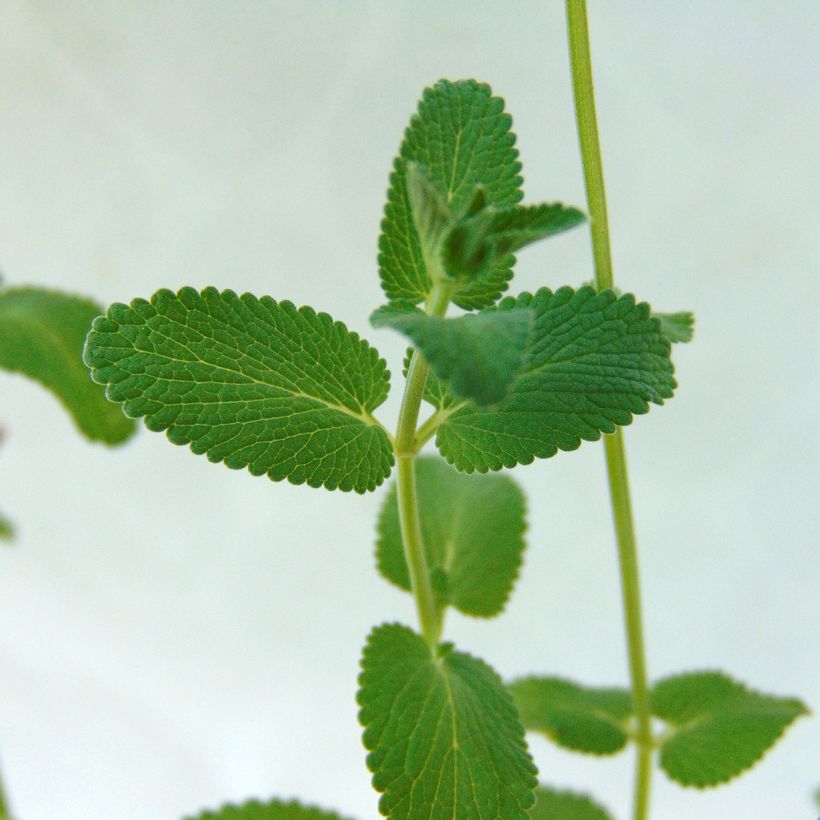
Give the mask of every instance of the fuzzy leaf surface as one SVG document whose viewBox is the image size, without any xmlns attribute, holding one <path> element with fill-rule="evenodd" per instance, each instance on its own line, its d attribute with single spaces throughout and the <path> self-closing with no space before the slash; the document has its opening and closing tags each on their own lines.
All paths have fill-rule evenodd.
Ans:
<svg viewBox="0 0 820 820">
<path fill-rule="evenodd" d="M 800 700 L 765 695 L 750 689 L 719 671 L 682 674 L 662 680 L 652 687 L 651 697 L 653 713 L 668 723 L 673 729 L 661 745 L 660 764 L 669 777 L 683 785 L 701 788 L 720 785 L 739 775 L 754 765 L 780 737 L 788 726 L 798 717 L 809 712 Z"/>
<path fill-rule="evenodd" d="M 409 311 L 400 307 L 384 306 L 370 316 L 374 327 L 389 327 L 404 334 L 421 350 L 436 376 L 445 381 L 456 396 L 472 399 L 479 406 L 492 404 L 501 400 L 507 392 L 516 372 L 520 368 L 533 321 L 533 313 L 524 309 L 516 311 L 489 311 L 452 318 L 429 316 L 418 310 Z"/>
<path fill-rule="evenodd" d="M 125 416 L 120 409 L 107 401 L 103 390 L 92 382 L 82 360 L 83 342 L 94 318 L 103 312 L 102 308 L 91 300 L 55 291 L 29 287 L 0 290 L 0 368 L 25 375 L 39 382 L 57 396 L 72 417 L 79 430 L 89 438 L 112 445 L 121 443 L 135 431 L 134 422 Z"/>
<path fill-rule="evenodd" d="M 628 740 L 627 729 L 632 710 L 631 694 L 625 689 L 585 687 L 567 680 L 551 677 L 527 677 L 515 681 L 508 686 L 526 730 L 539 731 L 560 746 L 579 752 L 600 755 L 616 753 L 624 748 Z"/>
<path fill-rule="evenodd" d="M 531 310 L 535 316 L 522 363 L 504 400 L 487 408 L 468 402 L 451 413 L 437 429 L 436 442 L 440 453 L 460 470 L 486 472 L 553 456 L 559 450 L 575 450 L 583 440 L 597 441 L 603 433 L 612 433 L 618 425 L 630 424 L 634 414 L 647 413 L 651 402 L 659 404 L 672 395 L 676 385 L 670 355 L 670 345 L 644 303 L 636 303 L 631 295 L 616 297 L 612 291 L 564 287 L 554 293 L 547 289 L 501 301 L 498 311 Z"/>
<path fill-rule="evenodd" d="M 444 196 L 429 177 L 425 169 L 414 162 L 408 162 L 406 166 L 406 183 L 413 221 L 421 247 L 426 270 L 430 271 L 440 266 L 443 240 L 454 223 L 454 216 Z"/>
<path fill-rule="evenodd" d="M 416 482 L 424 547 L 437 599 L 441 605 L 452 605 L 468 615 L 490 617 L 502 611 L 519 572 L 524 546 L 524 533 L 526 528 L 524 495 L 513 480 L 505 476 L 481 476 L 460 474 L 438 457 L 421 457 L 416 460 Z M 406 591 L 412 590 L 402 544 L 395 483 L 387 495 L 378 520 L 377 565 L 383 576 Z"/>
<path fill-rule="evenodd" d="M 411 118 L 391 174 L 379 246 L 379 266 L 382 286 L 390 301 L 408 301 L 414 304 L 424 300 L 431 288 L 431 282 L 414 222 L 407 189 L 406 172 L 408 161 L 423 166 L 429 179 L 443 195 L 450 210 L 457 215 L 466 212 L 475 201 L 477 187 L 481 187 L 485 203 L 501 208 L 516 204 L 522 198 L 520 170 L 511 117 L 505 113 L 503 100 L 493 96 L 489 86 L 470 80 L 453 82 L 442 80 L 424 91 L 416 114 Z M 463 284 L 453 300 L 462 307 L 471 310 L 492 304 L 506 288 L 514 258 L 509 256 L 474 280 Z"/>
<path fill-rule="evenodd" d="M 95 381 L 106 385 L 109 399 L 122 403 L 129 417 L 144 417 L 148 429 L 166 432 L 174 444 L 190 444 L 192 451 L 236 469 L 248 467 L 252 474 L 314 486 L 362 492 L 372 490 L 388 476 L 393 462 L 391 442 L 370 413 L 387 398 L 390 375 L 375 349 L 326 314 L 285 302 L 208 288 L 200 293 L 190 287 L 175 292 L 160 290 L 148 301 L 136 299 L 130 305 L 116 304 L 95 322 L 86 344 L 85 359 Z"/>
<path fill-rule="evenodd" d="M 435 659 L 425 641 L 409 628 L 393 623 L 376 628 L 369 637 L 363 655 L 358 698 L 365 747 L 375 789 L 383 794 L 379 803 L 381 814 L 394 820 L 525 820 L 534 801 L 533 789 L 537 786 L 536 769 L 526 749 L 524 733 L 510 698 L 497 674 L 487 664 L 446 644 L 439 647 Z"/>
<path fill-rule="evenodd" d="M 251 800 L 239 805 L 226 805 L 218 809 L 191 816 L 184 820 L 346 820 L 337 813 L 324 811 L 313 807 L 305 806 L 296 801 L 285 802 L 275 799 L 265 803 L 255 800 Z"/>
<path fill-rule="evenodd" d="M 539 787 L 536 791 L 536 805 L 530 812 L 530 820 L 612 820 L 611 815 L 601 806 L 587 796 L 568 791 L 560 791 L 545 787 Z"/>
<path fill-rule="evenodd" d="M 694 315 L 690 312 L 677 312 L 675 313 L 653 313 L 654 317 L 659 320 L 663 334 L 673 343 L 684 343 L 692 340 L 694 333 Z"/>
</svg>

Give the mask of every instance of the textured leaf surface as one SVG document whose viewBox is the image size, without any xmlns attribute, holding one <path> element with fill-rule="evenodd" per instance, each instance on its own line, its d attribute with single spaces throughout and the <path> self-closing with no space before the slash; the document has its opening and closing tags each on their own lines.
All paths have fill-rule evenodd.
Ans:
<svg viewBox="0 0 820 820">
<path fill-rule="evenodd" d="M 115 445 L 128 438 L 135 429 L 134 422 L 123 414 L 120 408 L 107 401 L 103 390 L 92 382 L 82 360 L 83 342 L 94 318 L 104 311 L 93 301 L 55 291 L 25 287 L 0 291 L 0 367 L 23 374 L 41 383 L 58 397 L 73 418 L 77 426 L 88 438 Z"/>
<path fill-rule="evenodd" d="M 458 473 L 439 457 L 423 457 L 416 460 L 416 481 L 424 547 L 438 601 L 443 605 L 453 605 L 468 615 L 493 616 L 503 609 L 518 573 L 524 548 L 525 502 L 523 494 L 514 481 L 505 476 L 470 476 Z M 396 488 L 393 484 L 387 496 L 378 521 L 377 561 L 380 572 L 389 580 L 401 588 L 410 591 L 410 582 L 402 546 Z"/>
<path fill-rule="evenodd" d="M 415 162 L 407 162 L 406 167 L 406 178 L 407 190 L 414 226 L 421 246 L 425 267 L 428 272 L 439 269 L 441 263 L 441 252 L 444 239 L 454 222 L 454 216 L 444 196 L 429 177 L 426 170 Z"/>
<path fill-rule="evenodd" d="M 611 820 L 611 815 L 588 796 L 567 791 L 560 791 L 540 786 L 536 791 L 536 806 L 530 811 L 531 820 Z"/>
<path fill-rule="evenodd" d="M 526 677 L 513 682 L 508 687 L 517 706 L 522 722 L 526 729 L 541 732 L 559 745 L 572 750 L 592 754 L 611 754 L 622 750 L 628 741 L 627 729 L 632 712 L 631 694 L 624 689 L 584 687 L 566 680 L 552 677 Z"/>
<path fill-rule="evenodd" d="M 10 522 L 0 514 L 0 540 L 11 540 L 14 535 L 14 529 Z"/>
<path fill-rule="evenodd" d="M 678 312 L 676 313 L 653 313 L 654 317 L 659 320 L 663 334 L 673 343 L 684 343 L 692 340 L 694 332 L 694 315 L 690 312 Z"/>
<path fill-rule="evenodd" d="M 185 820 L 346 820 L 337 814 L 302 805 L 296 801 L 285 802 L 278 800 L 274 800 L 264 803 L 255 800 L 251 800 L 239 805 L 228 805 L 213 811 L 206 811 L 198 815 L 189 817 Z"/>
<path fill-rule="evenodd" d="M 483 662 L 443 644 L 436 659 L 423 639 L 405 626 L 395 624 L 378 627 L 371 633 L 363 654 L 358 700 L 361 707 L 359 718 L 365 729 L 363 737 L 375 789 L 383 794 L 378 805 L 382 814 L 392 820 L 525 820 L 533 803 L 536 769 L 527 751 L 523 731 L 513 705 L 497 674 Z"/>
<path fill-rule="evenodd" d="M 518 250 L 529 244 L 565 231 L 582 223 L 586 217 L 580 210 L 557 203 L 526 206 L 518 206 L 501 210 L 494 214 L 489 236 L 504 253 Z"/>
<path fill-rule="evenodd" d="M 129 305 L 115 304 L 95 323 L 86 346 L 85 358 L 95 381 L 106 385 L 109 399 L 122 403 L 128 416 L 143 417 L 150 430 L 165 431 L 174 444 L 190 444 L 192 451 L 233 468 L 247 467 L 255 475 L 267 474 L 271 479 L 360 492 L 374 489 L 389 474 L 393 460 L 391 444 L 383 428 L 369 414 L 386 399 L 390 375 L 375 349 L 328 315 L 285 302 L 208 288 L 201 293 L 186 287 L 177 294 L 161 289 L 148 301 L 137 299 Z"/>
<path fill-rule="evenodd" d="M 653 712 L 673 727 L 661 746 L 660 765 L 671 778 L 685 786 L 706 787 L 719 785 L 735 777 L 755 764 L 778 739 L 793 720 L 807 713 L 806 706 L 797 699 L 769 696 L 750 690 L 721 672 L 686 673 L 666 679 L 654 685 L 651 693 Z"/>
<path fill-rule="evenodd" d="M 612 291 L 564 287 L 554 293 L 547 289 L 501 301 L 498 311 L 533 310 L 534 320 L 523 362 L 505 399 L 487 408 L 469 402 L 457 409 L 438 427 L 436 443 L 443 456 L 461 470 L 486 472 L 554 455 L 559 450 L 575 450 L 582 440 L 593 440 L 631 422 L 633 415 L 648 412 L 650 401 L 659 404 L 672 395 L 675 385 L 669 345 L 644 303 L 636 304 L 632 295 L 617 297 Z"/>
<path fill-rule="evenodd" d="M 379 263 L 382 286 L 390 301 L 406 300 L 415 304 L 425 299 L 431 287 L 407 192 L 406 169 L 409 160 L 424 167 L 430 180 L 443 194 L 450 209 L 457 215 L 467 211 L 474 199 L 476 186 L 481 186 L 487 204 L 504 207 L 516 204 L 522 197 L 520 167 L 509 115 L 505 114 L 503 100 L 493 97 L 489 87 L 471 80 L 452 82 L 442 80 L 424 92 L 418 108 L 407 129 L 391 175 L 379 246 Z M 510 255 L 479 278 L 463 285 L 454 300 L 461 306 L 470 309 L 491 305 L 506 287 L 514 260 Z"/>
<path fill-rule="evenodd" d="M 437 377 L 447 382 L 454 395 L 471 399 L 478 405 L 487 405 L 500 401 L 506 394 L 516 372 L 520 368 L 524 351 L 533 321 L 533 312 L 524 309 L 515 311 L 491 311 L 448 318 L 429 316 L 419 311 L 387 306 L 376 310 L 371 316 L 371 323 L 376 327 L 388 326 L 406 335 L 421 350 Z"/>
</svg>

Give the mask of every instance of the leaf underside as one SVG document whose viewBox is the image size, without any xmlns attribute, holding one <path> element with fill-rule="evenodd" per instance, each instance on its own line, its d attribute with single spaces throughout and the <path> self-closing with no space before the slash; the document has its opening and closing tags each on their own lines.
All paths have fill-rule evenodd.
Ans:
<svg viewBox="0 0 820 820">
<path fill-rule="evenodd" d="M 526 820 L 534 799 L 536 769 L 526 749 L 523 730 L 509 696 L 495 672 L 482 661 L 443 645 L 435 659 L 425 641 L 409 628 L 394 623 L 376 628 L 370 635 L 363 655 L 358 700 L 368 763 L 376 790 L 382 793 L 378 809 L 392 820 Z"/>
<path fill-rule="evenodd" d="M 611 820 L 611 816 L 607 811 L 588 796 L 568 791 L 561 791 L 541 786 L 536 791 L 536 805 L 530 812 L 530 820 Z"/>
<path fill-rule="evenodd" d="M 424 167 L 430 181 L 442 192 L 451 211 L 457 213 L 467 211 L 477 186 L 482 185 L 487 204 L 502 207 L 514 205 L 522 198 L 520 168 L 510 116 L 504 112 L 504 101 L 493 96 L 489 87 L 471 80 L 453 82 L 442 80 L 424 91 L 416 113 L 411 119 L 391 174 L 379 246 L 379 264 L 382 287 L 390 301 L 408 301 L 414 304 L 424 300 L 431 287 L 408 196 L 406 180 L 407 162 L 414 162 Z M 461 285 L 454 297 L 455 303 L 467 310 L 490 305 L 501 295 L 512 275 L 513 256 L 507 255 L 483 274 Z"/>
<path fill-rule="evenodd" d="M 632 697 L 625 689 L 585 687 L 564 679 L 549 677 L 527 677 L 515 681 L 508 685 L 523 724 L 527 730 L 540 732 L 557 744 L 570 750 L 597 755 L 613 754 L 623 749 L 628 741 L 627 729 L 632 712 Z"/>
<path fill-rule="evenodd" d="M 30 287 L 0 290 L 0 368 L 23 374 L 41 383 L 60 400 L 81 432 L 90 439 L 112 445 L 121 443 L 135 431 L 134 422 L 125 416 L 119 408 L 106 401 L 104 391 L 92 382 L 82 361 L 83 342 L 94 318 L 104 310 L 91 300 L 55 291 Z"/>
<path fill-rule="evenodd" d="M 498 614 L 504 607 L 519 571 L 524 545 L 524 532 L 526 528 L 524 495 L 512 479 L 505 476 L 470 476 L 458 473 L 438 457 L 423 457 L 416 460 L 416 482 L 424 547 L 437 601 L 442 605 L 451 605 L 468 615 L 487 617 Z M 394 484 L 385 499 L 378 521 L 377 564 L 383 576 L 409 593 L 411 586 L 402 545 L 396 489 Z"/>
<path fill-rule="evenodd" d="M 577 291 L 565 286 L 554 293 L 547 289 L 502 300 L 498 311 L 532 310 L 534 318 L 523 362 L 504 400 L 487 408 L 468 402 L 453 411 L 437 429 L 436 443 L 442 455 L 460 470 L 484 472 L 533 462 L 534 458 L 552 457 L 559 450 L 575 450 L 583 440 L 595 441 L 618 426 L 631 423 L 633 415 L 647 413 L 650 403 L 662 404 L 675 388 L 669 341 L 662 335 L 657 322 L 650 318 L 648 305 L 635 302 L 631 295 L 616 297 L 612 291 L 583 287 Z"/>
<path fill-rule="evenodd" d="M 375 349 L 326 314 L 272 299 L 208 288 L 200 293 L 187 287 L 176 293 L 161 289 L 150 299 L 112 305 L 107 315 L 96 320 L 86 343 L 85 360 L 95 381 L 106 385 L 108 399 L 121 403 L 129 417 L 144 417 L 148 429 L 165 432 L 174 444 L 190 444 L 192 451 L 236 469 L 247 467 L 252 474 L 314 486 L 362 492 L 374 489 L 389 475 L 393 461 L 392 447 L 385 431 L 370 415 L 385 399 L 389 388 L 389 372 Z"/>
<path fill-rule="evenodd" d="M 780 737 L 788 726 L 798 717 L 809 713 L 804 704 L 796 699 L 770 696 L 751 690 L 720 672 L 699 672 L 682 674 L 657 682 L 651 692 L 653 713 L 667 722 L 673 728 L 661 746 L 660 765 L 670 778 L 685 786 L 703 788 L 722 784 L 737 776 L 754 765 Z"/>
<path fill-rule="evenodd" d="M 336 813 L 324 811 L 313 807 L 305 806 L 296 801 L 285 802 L 275 799 L 265 803 L 253 800 L 237 805 L 226 805 L 216 810 L 208 811 L 187 818 L 184 820 L 346 820 Z"/>
<path fill-rule="evenodd" d="M 533 313 L 527 310 L 513 311 L 490 311 L 451 318 L 429 316 L 419 311 L 386 306 L 371 314 L 371 323 L 376 327 L 387 326 L 404 334 L 421 350 L 436 376 L 446 382 L 454 396 L 472 400 L 480 406 L 496 403 L 501 400 L 507 392 L 515 374 L 520 367 L 533 320 Z"/>
</svg>

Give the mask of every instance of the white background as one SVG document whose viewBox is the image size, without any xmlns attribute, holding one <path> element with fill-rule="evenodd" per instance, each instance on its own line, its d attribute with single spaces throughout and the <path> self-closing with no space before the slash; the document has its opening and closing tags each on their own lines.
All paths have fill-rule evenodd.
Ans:
<svg viewBox="0 0 820 820">
<path fill-rule="evenodd" d="M 403 344 L 398 337 L 368 328 L 367 315 L 381 300 L 374 254 L 388 169 L 422 87 L 442 77 L 476 76 L 506 98 L 519 138 L 528 199 L 585 203 L 572 108 L 561 2 L 108 2 L 5 0 L 0 10 L 0 265 L 9 284 L 34 283 L 89 293 L 105 304 L 187 284 L 265 293 L 329 311 L 375 343 L 397 373 Z M 0 506 L 18 525 L 18 543 L 0 554 L 0 747 L 6 784 L 19 820 L 170 820 L 226 799 L 294 795 L 364 820 L 377 817 L 354 705 L 359 650 L 370 627 L 387 619 L 415 623 L 411 599 L 379 578 L 373 568 L 373 523 L 385 489 L 365 497 L 279 484 L 211 464 L 143 429 L 123 450 L 83 442 L 53 397 L 32 382 L 1 375 L 0 416 L 8 436 L 0 454 Z M 651 675 L 719 667 L 767 692 L 798 695 L 820 709 L 820 557 L 818 553 L 818 174 L 820 5 L 815 0 L 633 3 L 592 0 L 591 27 L 618 284 L 663 309 L 694 309 L 698 319 L 696 341 L 674 351 L 681 385 L 676 399 L 636 421 L 626 432 L 638 527 Z M 559 673 L 593 684 L 626 684 L 627 676 L 617 573 L 600 445 L 587 443 L 577 452 L 515 470 L 530 499 L 530 541 L 525 570 L 506 614 L 488 623 L 451 615 L 446 636 L 510 677 L 530 672 Z M 798 820 L 817 816 L 809 795 L 820 783 L 820 720 L 801 719 L 764 763 L 730 787 L 701 793 L 682 789 L 657 774 L 653 796 L 655 820 Z M 531 745 L 545 782 L 590 790 L 625 820 L 631 793 L 631 754 L 600 760 L 567 754 L 536 738 Z M 588 234 L 581 229 L 521 253 L 516 290 L 578 283 L 592 276 Z M 378 414 L 393 427 L 398 390 Z"/>
</svg>

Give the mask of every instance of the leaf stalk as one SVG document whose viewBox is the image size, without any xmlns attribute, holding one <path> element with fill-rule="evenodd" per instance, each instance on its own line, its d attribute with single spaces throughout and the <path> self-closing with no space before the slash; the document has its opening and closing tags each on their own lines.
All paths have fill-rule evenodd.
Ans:
<svg viewBox="0 0 820 820">
<path fill-rule="evenodd" d="M 623 437 L 620 428 L 603 438 L 619 561 L 633 702 L 636 718 L 635 742 L 637 746 L 634 791 L 633 820 L 644 820 L 648 817 L 654 743 L 652 735 L 650 702 L 647 677 L 635 532 Z M 598 289 L 612 288 L 614 283 L 603 170 L 595 104 L 586 5 L 586 0 L 566 0 L 568 35 L 576 117 L 590 218 L 596 285 Z"/>
</svg>

